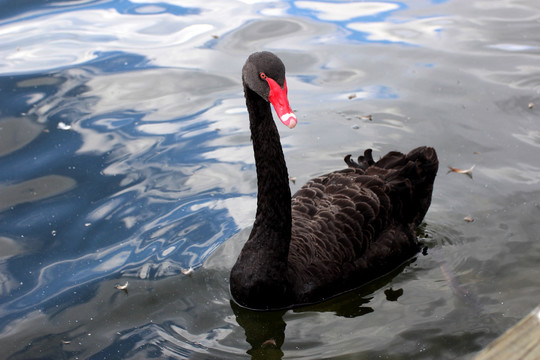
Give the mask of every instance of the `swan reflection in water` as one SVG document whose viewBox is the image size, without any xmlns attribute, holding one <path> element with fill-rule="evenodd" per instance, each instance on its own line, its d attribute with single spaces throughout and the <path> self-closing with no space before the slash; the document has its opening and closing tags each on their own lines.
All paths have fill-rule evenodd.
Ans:
<svg viewBox="0 0 540 360">
<path fill-rule="evenodd" d="M 282 359 L 284 353 L 282 348 L 286 341 L 285 334 L 287 312 L 304 313 L 328 312 L 340 317 L 349 318 L 359 317 L 376 311 L 368 305 L 373 298 L 373 292 L 384 287 L 389 283 L 407 267 L 417 259 L 413 258 L 390 273 L 359 288 L 317 304 L 309 305 L 289 310 L 261 311 L 247 309 L 240 306 L 231 300 L 230 305 L 240 326 L 244 329 L 247 341 L 251 347 L 247 352 L 253 360 Z M 397 289 L 387 288 L 384 292 L 387 301 L 397 301 L 404 293 L 402 288 Z"/>
</svg>

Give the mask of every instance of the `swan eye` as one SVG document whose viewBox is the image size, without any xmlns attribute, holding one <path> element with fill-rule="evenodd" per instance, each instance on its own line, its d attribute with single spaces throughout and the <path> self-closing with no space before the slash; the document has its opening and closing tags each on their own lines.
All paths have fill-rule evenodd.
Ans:
<svg viewBox="0 0 540 360">
<path fill-rule="evenodd" d="M 260 75 L 261 79 L 266 80 L 267 77 L 265 73 L 263 72 L 261 72 Z"/>
</svg>

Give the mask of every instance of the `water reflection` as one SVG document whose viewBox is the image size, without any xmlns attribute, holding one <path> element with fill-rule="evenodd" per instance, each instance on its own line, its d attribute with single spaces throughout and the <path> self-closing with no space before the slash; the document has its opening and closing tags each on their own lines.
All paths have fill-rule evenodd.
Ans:
<svg viewBox="0 0 540 360">
<path fill-rule="evenodd" d="M 0 126 L 2 130 L 0 132 L 0 157 L 7 154 L 14 152 L 19 149 L 22 148 L 35 139 L 41 132 L 43 127 L 30 120 L 31 119 L 25 117 L 21 118 L 11 117 L 0 119 Z"/>
<path fill-rule="evenodd" d="M 57 175 L 49 175 L 15 184 L 4 186 L 0 189 L 0 211 L 2 211 L 15 206 L 19 204 L 36 201 L 36 202 L 68 191 L 76 186 L 76 181 L 73 179 L 68 177 Z"/>
<path fill-rule="evenodd" d="M 320 303 L 289 310 L 265 312 L 249 310 L 241 307 L 231 300 L 230 305 L 236 317 L 237 322 L 245 331 L 246 340 L 252 348 L 246 352 L 251 355 L 251 359 L 281 359 L 284 354 L 282 347 L 287 340 L 285 335 L 286 331 L 287 321 L 291 321 L 294 327 L 297 320 L 305 317 L 301 314 L 309 315 L 327 313 L 332 314 L 337 323 L 340 317 L 352 319 L 372 313 L 374 309 L 370 306 L 366 306 L 373 298 L 373 293 L 379 289 L 384 288 L 407 267 L 417 260 L 412 259 L 390 273 L 360 288 Z M 395 290 L 387 287 L 384 291 L 387 301 L 395 301 L 405 293 L 402 288 Z M 315 345 L 316 339 L 304 339 Z M 218 250 L 220 254 L 222 249 Z"/>
<path fill-rule="evenodd" d="M 343 21 L 361 17 L 382 17 L 383 13 L 394 11 L 400 8 L 399 3 L 372 2 L 354 3 L 337 3 L 313 1 L 295 1 L 294 5 L 301 9 L 306 9 L 310 11 L 319 19 L 327 21 Z"/>
<path fill-rule="evenodd" d="M 230 302 L 238 323 L 245 331 L 246 340 L 252 348 L 246 352 L 254 359 L 282 359 L 284 354 L 281 348 L 285 340 L 285 332 L 286 324 L 283 320 L 283 316 L 286 311 L 260 312 L 247 310 L 240 307 L 232 301 Z"/>
<path fill-rule="evenodd" d="M 14 99 L 25 93 L 25 117 L 33 120 L 28 127 L 17 126 L 22 135 L 15 146 L 5 143 L 3 168 L 20 163 L 16 175 L 9 171 L 11 185 L 2 187 L 0 203 L 4 221 L 12 219 L 11 234 L 31 239 L 43 239 L 33 256 L 27 255 L 17 260 L 21 264 L 6 272 L 6 289 L 18 283 L 13 293 L 15 300 L 6 299 L 1 306 L 7 323 L 39 304 L 45 307 L 71 293 L 71 289 L 90 286 L 104 277 L 120 272 L 130 276 L 147 279 L 180 274 L 182 269 L 197 265 L 244 223 L 250 207 L 239 207 L 253 192 L 252 188 L 239 186 L 232 175 L 242 171 L 242 159 L 233 160 L 230 165 L 210 162 L 201 164 L 204 154 L 213 152 L 216 145 L 207 145 L 222 135 L 207 125 L 213 121 L 205 113 L 210 110 L 219 112 L 220 105 L 215 99 L 236 90 L 237 82 L 224 77 L 193 71 L 139 71 L 138 77 L 107 73 L 112 63 L 128 62 L 131 67 L 145 61 L 139 57 L 121 53 L 103 53 L 103 57 L 83 67 L 62 71 L 42 78 L 28 79 L 24 76 L 11 78 L 18 92 L 9 95 Z M 10 135 L 12 121 L 7 118 L 4 134 Z M 184 101 L 171 101 L 171 95 Z M 145 99 L 134 106 L 134 99 Z M 232 118 L 239 117 L 238 112 L 232 112 Z"/>
</svg>

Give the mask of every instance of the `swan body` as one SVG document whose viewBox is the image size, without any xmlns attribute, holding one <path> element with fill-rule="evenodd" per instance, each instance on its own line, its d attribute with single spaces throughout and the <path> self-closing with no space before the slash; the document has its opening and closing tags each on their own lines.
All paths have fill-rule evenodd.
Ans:
<svg viewBox="0 0 540 360">
<path fill-rule="evenodd" d="M 347 168 L 317 177 L 309 181 L 291 197 L 289 179 L 277 128 L 273 120 L 270 103 L 274 106 L 280 120 L 291 129 L 298 122 L 288 103 L 284 65 L 278 57 L 268 51 L 251 54 L 244 66 L 242 74 L 257 171 L 258 190 L 256 218 L 250 235 L 231 271 L 230 286 L 233 299 L 241 306 L 260 310 L 279 309 L 319 302 L 362 285 L 391 271 L 415 255 L 420 250 L 415 233 L 430 205 L 434 179 L 439 168 L 435 149 L 428 147 L 419 147 L 406 154 L 392 151 L 375 163 L 370 148 L 355 162 L 348 155 L 345 159 Z"/>
</svg>

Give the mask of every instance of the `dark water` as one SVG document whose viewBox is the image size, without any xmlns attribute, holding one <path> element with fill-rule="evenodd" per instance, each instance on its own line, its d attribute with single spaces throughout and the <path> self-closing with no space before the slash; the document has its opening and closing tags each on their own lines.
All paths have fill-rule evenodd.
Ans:
<svg viewBox="0 0 540 360">
<path fill-rule="evenodd" d="M 0 30 L 0 348 L 5 359 L 131 359 L 154 358 L 217 359 L 468 359 L 538 304 L 540 283 L 540 160 L 540 4 L 536 0 L 365 2 L 241 2 L 37 1 L 1 1 Z M 293 192 L 310 177 L 344 167 L 343 156 L 372 146 L 376 156 L 393 149 L 404 151 L 423 144 L 436 147 L 441 161 L 433 202 L 420 235 L 429 251 L 376 283 L 317 306 L 280 313 L 253 313 L 231 306 L 227 275 L 254 219 L 256 188 L 255 170 L 239 71 L 249 53 L 262 49 L 274 51 L 284 60 L 288 71 L 289 98 L 300 119 L 294 131 L 280 127 L 290 175 L 296 177 Z M 471 176 L 446 172 L 448 166 L 466 169 L 476 165 Z M 113 286 L 129 282 L 127 293 Z M 189 276 L 181 272 L 193 268 Z"/>
</svg>

